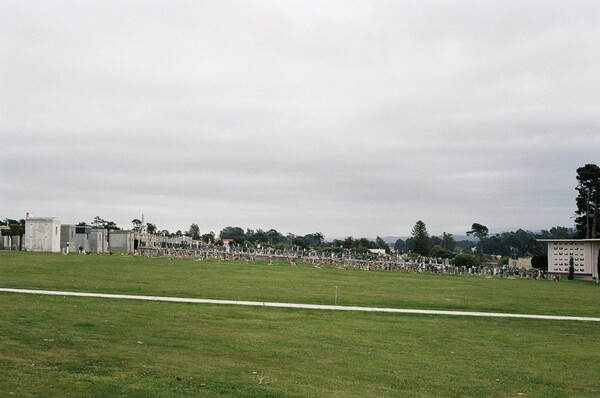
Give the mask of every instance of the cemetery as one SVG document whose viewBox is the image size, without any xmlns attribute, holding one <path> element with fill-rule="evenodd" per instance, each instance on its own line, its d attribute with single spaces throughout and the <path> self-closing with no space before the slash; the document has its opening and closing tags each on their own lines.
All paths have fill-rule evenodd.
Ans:
<svg viewBox="0 0 600 398">
<path fill-rule="evenodd" d="M 573 258 L 575 275 L 581 278 L 598 280 L 598 257 L 596 253 L 600 252 L 600 239 L 539 239 L 547 245 L 549 259 L 547 272 L 532 269 L 529 262 L 514 261 L 508 265 L 490 264 L 482 264 L 478 266 L 457 266 L 445 259 L 395 253 L 391 255 L 375 251 L 370 256 L 356 255 L 349 253 L 325 253 L 314 250 L 259 248 L 248 248 L 233 244 L 226 240 L 223 245 L 206 244 L 201 241 L 193 240 L 188 236 L 169 237 L 147 233 L 143 224 L 140 231 L 118 230 L 110 230 L 84 225 L 61 224 L 58 217 L 35 217 L 28 213 L 26 217 L 23 249 L 27 251 L 89 253 L 122 252 L 145 256 L 157 256 L 209 258 L 220 258 L 224 260 L 230 258 L 257 258 L 282 259 L 291 263 L 301 260 L 316 265 L 325 264 L 345 268 L 357 268 L 365 270 L 404 271 L 421 273 L 425 272 L 443 274 L 461 274 L 466 273 L 487 276 L 518 277 L 555 279 L 569 272 L 569 260 Z"/>
</svg>

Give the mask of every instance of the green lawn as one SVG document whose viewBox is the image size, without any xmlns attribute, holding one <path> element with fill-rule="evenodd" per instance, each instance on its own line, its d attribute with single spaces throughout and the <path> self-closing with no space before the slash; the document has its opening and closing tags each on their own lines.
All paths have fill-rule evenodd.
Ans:
<svg viewBox="0 0 600 398">
<path fill-rule="evenodd" d="M 0 293 L 0 396 L 258 396 L 308 396 L 345 397 L 349 396 L 454 397 L 598 397 L 600 389 L 597 382 L 600 371 L 600 323 L 590 322 L 504 319 L 366 313 L 203 305 Z M 339 289 L 339 304 L 402 307 L 600 316 L 600 286 L 582 281 L 553 282 L 371 272 L 302 266 L 229 263 L 206 261 L 154 259 L 113 256 L 87 256 L 0 252 L 0 287 L 85 291 L 112 293 L 333 304 L 336 285 Z"/>
</svg>

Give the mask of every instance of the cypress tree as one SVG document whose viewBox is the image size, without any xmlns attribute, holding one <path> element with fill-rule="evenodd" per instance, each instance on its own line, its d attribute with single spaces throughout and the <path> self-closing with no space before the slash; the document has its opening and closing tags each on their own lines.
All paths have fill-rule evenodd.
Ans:
<svg viewBox="0 0 600 398">
<path fill-rule="evenodd" d="M 568 278 L 569 280 L 573 280 L 574 278 L 574 261 L 573 257 L 570 257 L 568 274 Z"/>
</svg>

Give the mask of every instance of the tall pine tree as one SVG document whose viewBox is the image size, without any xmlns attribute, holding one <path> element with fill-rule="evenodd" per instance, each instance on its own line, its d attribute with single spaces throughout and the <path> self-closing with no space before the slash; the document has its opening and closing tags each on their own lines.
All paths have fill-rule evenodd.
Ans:
<svg viewBox="0 0 600 398">
<path fill-rule="evenodd" d="M 577 210 L 576 211 L 577 216 L 575 220 L 577 233 L 577 237 L 588 239 L 600 237 L 600 166 L 593 164 L 588 164 L 577 169 L 577 178 L 578 184 L 576 188 L 578 195 L 576 199 Z"/>
<path fill-rule="evenodd" d="M 412 230 L 412 234 L 411 245 L 410 249 L 414 252 L 423 256 L 428 256 L 432 245 L 431 239 L 427 231 L 425 223 L 422 220 L 418 220 Z"/>
</svg>

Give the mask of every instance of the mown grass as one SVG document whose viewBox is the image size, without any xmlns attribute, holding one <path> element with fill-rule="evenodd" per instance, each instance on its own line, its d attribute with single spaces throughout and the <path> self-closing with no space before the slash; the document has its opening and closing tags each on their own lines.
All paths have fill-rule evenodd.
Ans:
<svg viewBox="0 0 600 398">
<path fill-rule="evenodd" d="M 219 306 L 0 293 L 0 396 L 204 396 L 279 397 L 310 396 L 339 397 L 355 396 L 448 397 L 598 397 L 597 376 L 600 370 L 600 324 L 588 322 L 452 317 Z M 296 302 L 333 303 L 334 285 L 340 287 L 340 304 L 419 307 L 518 310 L 522 312 L 555 313 L 543 296 L 552 293 L 574 303 L 570 312 L 568 303 L 561 306 L 558 313 L 598 316 L 598 296 L 593 283 L 510 280 L 352 271 L 302 266 L 218 263 L 120 257 L 0 253 L 0 286 L 7 287 L 109 292 L 113 293 L 247 299 Z"/>
<path fill-rule="evenodd" d="M 489 278 L 464 275 L 460 276 L 420 274 L 411 274 L 403 272 L 367 272 L 353 269 L 343 270 L 327 266 L 317 268 L 304 264 L 293 268 L 282 261 L 270 266 L 261 260 L 249 265 L 241 262 L 196 261 L 192 259 L 173 260 L 162 258 L 147 259 L 140 257 L 96 255 L 87 256 L 32 253 L 0 252 L 0 280 L 3 287 L 185 297 L 305 303 L 312 304 L 334 304 L 336 285 L 338 289 L 338 305 L 349 305 L 406 308 L 484 311 L 591 316 L 600 316 L 600 286 L 588 281 L 569 281 L 565 279 L 560 282 L 541 280 Z"/>
</svg>

